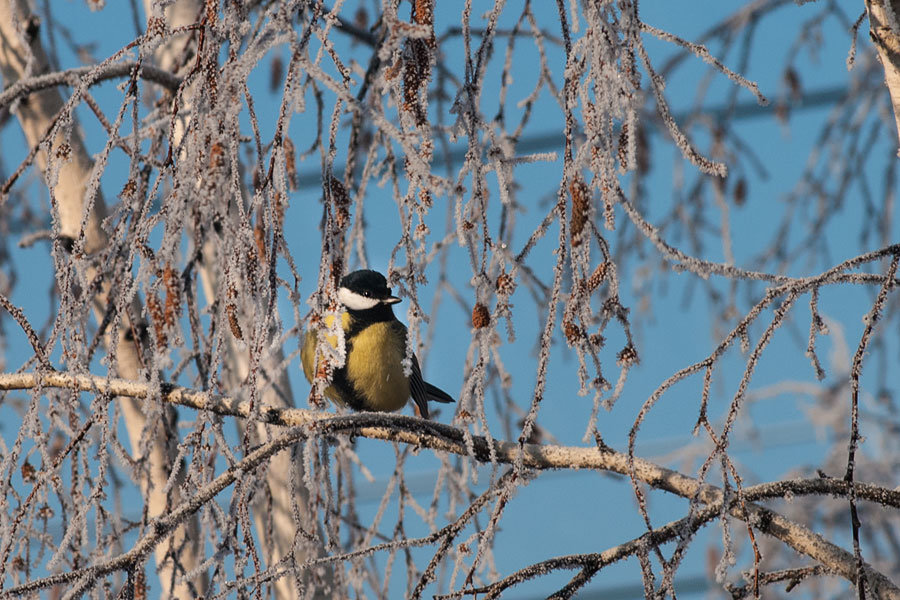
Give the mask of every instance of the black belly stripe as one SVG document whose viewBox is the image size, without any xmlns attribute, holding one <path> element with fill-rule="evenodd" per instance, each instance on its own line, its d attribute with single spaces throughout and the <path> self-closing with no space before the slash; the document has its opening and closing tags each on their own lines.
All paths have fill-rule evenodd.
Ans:
<svg viewBox="0 0 900 600">
<path fill-rule="evenodd" d="M 346 369 L 343 367 L 334 372 L 332 384 L 337 390 L 343 402 L 350 408 L 357 411 L 363 411 L 368 409 L 363 398 L 347 378 Z"/>
<path fill-rule="evenodd" d="M 362 411 L 366 410 L 365 402 L 364 398 L 350 381 L 347 375 L 346 364 L 345 366 L 335 370 L 332 380 L 332 384 L 337 390 L 341 398 L 348 407 L 357 411 Z M 346 360 L 349 361 L 353 343 L 349 338 L 346 342 Z"/>
</svg>

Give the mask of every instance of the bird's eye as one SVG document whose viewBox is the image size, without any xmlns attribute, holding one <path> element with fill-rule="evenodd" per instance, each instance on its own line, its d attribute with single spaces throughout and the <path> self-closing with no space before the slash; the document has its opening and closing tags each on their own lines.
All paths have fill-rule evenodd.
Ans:
<svg viewBox="0 0 900 600">
<path fill-rule="evenodd" d="M 371 292 L 367 291 L 364 291 L 363 294 L 365 297 L 369 297 L 371 296 Z"/>
</svg>

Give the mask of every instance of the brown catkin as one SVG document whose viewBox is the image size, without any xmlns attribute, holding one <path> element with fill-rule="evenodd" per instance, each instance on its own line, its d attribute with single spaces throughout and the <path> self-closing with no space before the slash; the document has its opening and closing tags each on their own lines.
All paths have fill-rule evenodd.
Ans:
<svg viewBox="0 0 900 600">
<path fill-rule="evenodd" d="M 269 90 L 271 93 L 275 93 L 281 85 L 284 77 L 284 67 L 282 58 L 276 55 L 271 59 L 270 68 Z"/>
<path fill-rule="evenodd" d="M 622 367 L 626 366 L 630 366 L 638 362 L 638 355 L 634 347 L 629 344 L 620 351 L 617 356 L 617 364 Z"/>
<path fill-rule="evenodd" d="M 622 170 L 627 171 L 629 167 L 628 160 L 629 131 L 627 123 L 623 123 L 620 132 L 618 143 L 617 156 Z"/>
<path fill-rule="evenodd" d="M 496 288 L 498 293 L 504 295 L 511 295 L 515 289 L 516 285 L 513 278 L 510 274 L 504 273 L 497 277 Z"/>
<path fill-rule="evenodd" d="M 237 307 L 233 300 L 238 295 L 236 290 L 233 287 L 228 289 L 227 298 L 228 296 L 228 302 L 226 303 L 225 310 L 231 331 L 235 338 L 243 341 L 243 333 L 239 323 Z"/>
<path fill-rule="evenodd" d="M 580 177 L 576 177 L 569 185 L 569 189 L 572 201 L 572 212 L 570 224 L 570 237 L 572 246 L 577 246 L 581 243 L 583 231 L 588 218 L 590 203 L 590 190 Z"/>
<path fill-rule="evenodd" d="M 478 329 L 486 327 L 490 324 L 490 314 L 486 306 L 478 302 L 474 307 L 472 313 L 472 323 L 474 327 Z"/>
<path fill-rule="evenodd" d="M 572 321 L 566 318 L 563 323 L 563 331 L 567 341 L 570 345 L 574 345 L 582 339 L 583 335 L 581 328 Z"/>
<path fill-rule="evenodd" d="M 166 295 L 164 308 L 163 321 L 166 328 L 174 328 L 176 321 L 181 311 L 180 299 L 181 295 L 180 277 L 177 271 L 172 267 L 170 263 L 166 263 L 163 272 L 163 283 L 166 291 Z"/>
<path fill-rule="evenodd" d="M 349 223 L 349 212 L 350 198 L 345 187 L 340 181 L 333 177 L 330 178 L 330 186 L 331 197 L 334 208 L 335 217 L 338 228 L 342 230 L 346 228 Z"/>
<path fill-rule="evenodd" d="M 406 45 L 406 54 L 403 64 L 403 89 L 404 101 L 402 105 L 404 110 L 413 114 L 419 126 L 426 124 L 427 120 L 425 108 L 420 99 L 420 92 L 426 88 L 431 75 L 431 60 L 436 44 L 436 40 L 433 30 L 433 18 L 434 0 L 413 0 L 411 19 L 415 24 L 428 26 L 432 32 L 426 39 L 408 39 Z"/>
<path fill-rule="evenodd" d="M 146 600 L 148 587 L 146 581 L 146 576 L 143 569 L 138 568 L 134 573 L 133 586 L 134 593 L 133 596 L 134 600 Z"/>
<path fill-rule="evenodd" d="M 123 199 L 132 199 L 137 190 L 137 182 L 133 179 L 129 179 L 123 187 L 122 191 L 120 193 L 120 197 Z"/>
<path fill-rule="evenodd" d="M 292 141 L 289 137 L 284 137 L 283 142 L 283 147 L 285 162 L 285 168 L 287 176 L 289 189 L 291 191 L 296 191 L 298 188 L 298 176 L 296 166 L 295 147 Z"/>
<path fill-rule="evenodd" d="M 214 142 L 210 148 L 209 163 L 211 170 L 218 170 L 224 167 L 226 163 L 225 156 L 225 147 L 219 142 Z"/>
<path fill-rule="evenodd" d="M 733 192 L 734 203 L 738 206 L 741 206 L 745 204 L 747 195 L 747 183 L 744 178 L 740 178 L 736 183 Z"/>
<path fill-rule="evenodd" d="M 23 482 L 31 484 L 36 480 L 36 476 L 37 472 L 34 466 L 26 459 L 21 468 L 21 474 Z"/>
<path fill-rule="evenodd" d="M 157 347 L 161 350 L 165 348 L 167 344 L 167 337 L 165 331 L 165 319 L 163 306 L 155 291 L 147 294 L 147 307 L 157 339 Z"/>
<path fill-rule="evenodd" d="M 267 259 L 265 231 L 261 223 L 257 223 L 254 228 L 254 238 L 257 250 L 257 257 L 260 263 L 266 263 Z"/>
<path fill-rule="evenodd" d="M 592 292 L 604 282 L 607 276 L 608 266 L 607 262 L 605 261 L 597 266 L 587 281 L 587 287 L 590 293 Z"/>
</svg>

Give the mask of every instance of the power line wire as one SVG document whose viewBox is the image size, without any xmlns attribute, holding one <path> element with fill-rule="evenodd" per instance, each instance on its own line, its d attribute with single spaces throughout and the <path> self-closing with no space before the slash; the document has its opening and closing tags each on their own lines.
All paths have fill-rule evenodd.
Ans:
<svg viewBox="0 0 900 600">
<path fill-rule="evenodd" d="M 702 114 L 716 120 L 726 117 L 737 120 L 748 119 L 774 115 L 779 103 L 762 106 L 754 101 L 750 101 L 727 106 L 720 106 L 703 111 Z M 847 86 L 834 86 L 808 92 L 801 98 L 787 105 L 791 111 L 806 110 L 834 104 L 844 98 L 848 92 Z M 564 147 L 564 137 L 558 131 L 534 134 L 522 137 L 516 145 L 516 149 L 523 154 L 527 154 Z M 435 153 L 434 164 L 442 164 L 448 161 L 452 164 L 457 164 L 465 158 L 469 148 L 461 144 L 455 146 L 448 152 Z M 299 174 L 297 180 L 298 188 L 320 187 L 322 179 L 321 169 L 309 169 Z M 683 112 L 675 115 L 676 122 L 683 122 L 687 117 L 689 112 Z M 335 176 L 342 177 L 344 164 L 335 168 Z M 654 120 L 649 119 L 645 121 L 655 128 Z M 695 110 L 690 114 L 698 114 Z"/>
</svg>

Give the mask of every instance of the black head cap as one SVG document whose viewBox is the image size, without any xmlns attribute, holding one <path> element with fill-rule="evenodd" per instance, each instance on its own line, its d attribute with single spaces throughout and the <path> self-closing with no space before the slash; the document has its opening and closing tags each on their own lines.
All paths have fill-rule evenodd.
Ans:
<svg viewBox="0 0 900 600">
<path fill-rule="evenodd" d="M 355 293 L 368 297 L 379 299 L 386 299 L 392 296 L 391 290 L 388 286 L 385 277 L 379 272 L 372 270 L 357 270 L 343 277 L 339 286 L 346 288 Z"/>
</svg>

